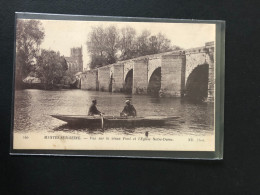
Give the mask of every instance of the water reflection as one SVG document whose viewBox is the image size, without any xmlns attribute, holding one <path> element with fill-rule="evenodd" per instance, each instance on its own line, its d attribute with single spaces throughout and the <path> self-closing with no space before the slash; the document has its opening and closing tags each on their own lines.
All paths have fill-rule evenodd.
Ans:
<svg viewBox="0 0 260 195">
<path fill-rule="evenodd" d="M 112 93 L 91 91 L 79 90 L 67 90 L 53 91 L 35 90 L 31 89 L 27 90 L 16 91 L 15 96 L 15 103 L 14 130 L 18 132 L 30 131 L 47 132 L 60 131 L 79 132 L 91 134 L 114 134 L 135 135 L 140 134 L 144 135 L 148 131 L 149 135 L 180 135 L 185 134 L 198 135 L 213 134 L 214 114 L 214 108 L 213 104 L 207 103 L 194 103 L 184 99 L 176 98 L 160 98 L 141 95 L 127 95 L 120 93 Z M 92 99 L 96 99 L 98 103 L 97 108 L 107 115 L 118 116 L 125 104 L 125 99 L 130 99 L 135 107 L 137 111 L 138 116 L 148 116 L 153 115 L 157 116 L 166 115 L 171 115 L 180 116 L 180 120 L 158 127 L 118 128 L 104 128 L 106 129 L 96 128 L 72 127 L 61 121 L 50 116 L 51 115 L 59 114 L 68 115 L 86 115 Z"/>
</svg>

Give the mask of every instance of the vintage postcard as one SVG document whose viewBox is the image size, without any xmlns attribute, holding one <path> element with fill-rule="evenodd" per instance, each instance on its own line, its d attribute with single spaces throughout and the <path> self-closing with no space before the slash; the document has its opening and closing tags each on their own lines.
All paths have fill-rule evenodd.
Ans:
<svg viewBox="0 0 260 195">
<path fill-rule="evenodd" d="M 223 86 L 217 83 L 221 76 L 217 72 L 217 68 L 222 61 L 221 51 L 223 37 L 217 34 L 223 21 L 194 21 L 162 19 L 128 18 L 34 14 L 17 13 L 16 21 L 14 67 L 13 126 L 11 135 L 12 141 L 11 154 L 63 154 L 97 156 L 124 156 L 186 158 L 200 158 L 199 153 L 212 154 L 204 158 L 222 158 L 222 146 L 223 136 L 217 115 L 217 109 L 221 114 L 224 103 L 217 99 L 223 97 L 217 93 L 223 92 Z M 190 156 L 184 152 L 190 152 Z"/>
</svg>

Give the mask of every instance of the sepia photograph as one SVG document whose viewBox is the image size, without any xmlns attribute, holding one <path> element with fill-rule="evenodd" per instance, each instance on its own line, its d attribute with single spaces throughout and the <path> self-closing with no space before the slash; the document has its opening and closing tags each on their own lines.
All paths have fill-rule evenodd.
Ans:
<svg viewBox="0 0 260 195">
<path fill-rule="evenodd" d="M 258 0 L 246 1 L 206 1 L 160 0 L 144 1 L 100 0 L 96 1 L 86 0 L 65 1 L 16 0 L 3 1 L 0 20 L 1 56 L 1 98 L 1 155 L 0 174 L 3 181 L 0 190 L 0 194 L 45 194 L 49 195 L 70 194 L 104 195 L 125 194 L 136 195 L 207 194 L 260 194 L 259 177 L 259 139 L 260 135 L 259 110 L 259 48 L 258 44 L 259 33 L 256 16 L 259 15 Z"/>
<path fill-rule="evenodd" d="M 216 57 L 216 24 L 212 23 L 180 22 L 150 22 L 114 20 L 104 20 L 97 18 L 91 20 L 47 19 L 36 19 L 17 17 L 16 22 L 15 60 L 14 64 L 15 70 L 13 121 L 13 150 L 112 150 L 155 151 L 215 151 L 216 133 L 215 127 Z"/>
</svg>

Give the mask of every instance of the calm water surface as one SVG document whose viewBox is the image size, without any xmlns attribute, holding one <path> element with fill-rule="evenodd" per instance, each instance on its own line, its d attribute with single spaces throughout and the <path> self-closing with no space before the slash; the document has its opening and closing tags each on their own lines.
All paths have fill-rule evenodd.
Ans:
<svg viewBox="0 0 260 195">
<path fill-rule="evenodd" d="M 214 133 L 213 127 L 214 123 L 214 107 L 213 103 L 193 103 L 177 98 L 160 98 L 141 95 L 128 95 L 120 93 L 98 92 L 94 91 L 76 90 L 44 91 L 44 90 L 29 89 L 31 90 L 21 90 L 15 92 L 15 105 L 14 128 L 15 132 L 49 132 L 66 131 L 71 133 L 96 134 L 134 135 L 143 134 L 148 130 L 150 135 L 209 135 Z M 71 115 L 86 115 L 92 99 L 97 99 L 98 103 L 97 108 L 107 115 L 119 116 L 125 104 L 125 99 L 130 99 L 135 107 L 137 111 L 138 116 L 159 115 L 174 115 L 182 117 L 179 120 L 162 127 L 142 127 L 129 129 L 125 128 L 98 129 L 94 130 L 82 128 L 77 129 L 68 127 L 65 122 L 61 121 L 50 116 L 54 114 Z"/>
</svg>

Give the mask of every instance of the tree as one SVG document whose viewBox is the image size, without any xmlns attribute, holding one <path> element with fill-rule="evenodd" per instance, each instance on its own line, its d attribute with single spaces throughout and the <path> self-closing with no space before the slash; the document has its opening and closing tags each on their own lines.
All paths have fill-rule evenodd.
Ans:
<svg viewBox="0 0 260 195">
<path fill-rule="evenodd" d="M 91 33 L 90 31 L 89 38 L 87 44 L 88 50 L 90 53 L 91 62 L 90 63 L 90 67 L 91 69 L 100 67 L 105 65 L 114 63 L 120 60 L 125 60 L 135 58 L 141 56 L 160 53 L 171 51 L 178 49 L 181 49 L 177 46 L 172 46 L 170 40 L 166 38 L 166 36 L 160 33 L 156 35 L 151 35 L 151 32 L 147 30 L 143 30 L 139 36 L 136 36 L 136 32 L 134 28 L 127 26 L 118 30 L 115 26 L 111 26 L 104 28 L 101 26 L 93 27 Z"/>
<path fill-rule="evenodd" d="M 108 64 L 111 64 L 116 62 L 117 60 L 117 55 L 116 55 L 118 51 L 119 45 L 119 34 L 118 29 L 114 26 L 110 26 L 105 29 L 105 40 L 104 45 L 105 43 L 105 49 L 107 56 L 107 60 Z"/>
<path fill-rule="evenodd" d="M 16 74 L 17 84 L 21 84 L 23 79 L 31 72 L 35 64 L 35 62 L 36 56 L 39 51 L 39 47 L 43 40 L 45 35 L 44 30 L 40 21 L 36 20 L 23 20 L 19 19 L 18 21 L 17 19 L 16 38 Z"/>
<path fill-rule="evenodd" d="M 117 57 L 119 38 L 119 34 L 118 29 L 114 26 L 110 26 L 106 28 L 101 27 L 103 26 L 99 26 L 97 27 L 93 27 L 91 33 L 89 34 L 89 38 L 87 43 L 88 51 L 90 52 L 91 56 L 90 68 L 94 68 L 109 64 L 114 63 L 117 61 Z"/>
<path fill-rule="evenodd" d="M 165 37 L 165 36 L 160 33 L 159 33 L 155 36 L 151 36 L 149 39 L 149 54 L 163 53 L 164 52 L 170 51 L 172 50 L 171 45 L 171 41 Z"/>
<path fill-rule="evenodd" d="M 121 31 L 121 36 L 119 44 L 119 48 L 121 53 L 120 58 L 120 60 L 125 60 L 133 58 L 135 55 L 136 57 L 136 32 L 134 28 L 127 26 L 129 27 L 122 28 Z"/>
<path fill-rule="evenodd" d="M 45 89 L 49 86 L 51 86 L 52 88 L 53 84 L 61 83 L 60 82 L 60 81 L 65 74 L 68 69 L 68 66 L 66 61 L 64 57 L 62 56 L 60 56 L 59 52 L 57 52 L 50 50 L 43 50 L 45 49 L 41 50 L 41 56 L 40 54 L 37 58 L 37 67 L 36 69 L 37 77 L 40 78 L 41 82 L 45 84 Z"/>
<path fill-rule="evenodd" d="M 143 32 L 142 30 L 141 36 L 140 34 L 137 38 L 136 47 L 137 52 L 137 56 L 141 56 L 148 55 L 149 53 L 149 36 L 151 35 L 150 31 L 146 30 L 144 30 Z"/>
<path fill-rule="evenodd" d="M 104 29 L 100 26 L 96 27 L 94 27 L 92 28 L 92 32 L 90 33 L 88 42 L 87 43 L 88 51 L 92 54 L 90 55 L 102 56 L 104 55 L 105 49 L 104 47 L 105 35 Z"/>
</svg>

